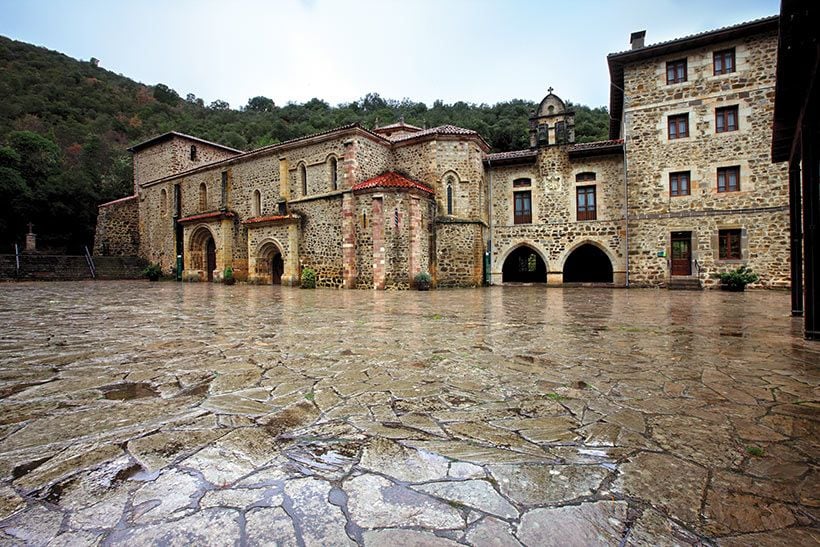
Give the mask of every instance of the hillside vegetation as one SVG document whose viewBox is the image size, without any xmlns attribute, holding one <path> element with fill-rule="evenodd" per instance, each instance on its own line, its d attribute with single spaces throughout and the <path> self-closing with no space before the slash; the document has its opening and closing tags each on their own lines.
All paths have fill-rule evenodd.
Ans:
<svg viewBox="0 0 820 547">
<path fill-rule="evenodd" d="M 255 97 L 236 110 L 220 99 L 207 105 L 192 93 L 183 97 L 164 84 L 145 85 L 99 67 L 97 60 L 80 61 L 50 50 L 0 37 L 0 152 L 0 254 L 12 252 L 14 242 L 21 242 L 28 222 L 33 222 L 41 248 L 75 252 L 92 242 L 98 204 L 131 194 L 131 160 L 127 146 L 167 131 L 176 130 L 244 150 L 248 150 L 354 122 L 370 128 L 391 123 L 403 116 L 407 123 L 430 127 L 447 123 L 476 130 L 484 136 L 496 152 L 528 147 L 528 117 L 537 103 L 517 99 L 493 105 L 435 101 L 432 106 L 409 100 L 387 100 L 372 92 L 356 102 L 332 106 L 319 99 L 279 106 L 267 97 Z M 606 139 L 608 126 L 607 109 L 575 105 L 577 141 L 584 142 Z"/>
</svg>

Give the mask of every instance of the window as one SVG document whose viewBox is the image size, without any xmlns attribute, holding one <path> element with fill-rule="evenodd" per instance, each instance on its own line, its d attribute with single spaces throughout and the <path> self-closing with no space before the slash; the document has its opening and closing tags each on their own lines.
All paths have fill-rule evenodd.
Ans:
<svg viewBox="0 0 820 547">
<path fill-rule="evenodd" d="M 675 172 L 669 174 L 669 190 L 670 196 L 683 196 L 690 195 L 690 171 L 685 171 L 683 172 Z"/>
<path fill-rule="evenodd" d="M 194 162 L 197 158 L 197 149 L 196 145 L 191 145 L 190 150 L 190 160 Z"/>
<path fill-rule="evenodd" d="M 362 229 L 366 229 L 367 227 L 367 216 L 366 212 L 362 212 L 361 221 L 361 225 Z"/>
<path fill-rule="evenodd" d="M 688 127 L 688 114 L 681 114 L 679 115 L 670 115 L 668 118 L 668 137 L 670 140 L 688 137 L 689 136 Z"/>
<path fill-rule="evenodd" d="M 717 168 L 717 191 L 721 193 L 726 192 L 735 192 L 740 190 L 740 167 L 737 166 Z"/>
<path fill-rule="evenodd" d="M 532 222 L 531 191 L 516 191 L 514 194 L 514 224 L 528 224 Z"/>
<path fill-rule="evenodd" d="M 329 172 L 330 184 L 331 190 L 337 190 L 338 186 L 337 160 L 334 156 L 329 159 Z"/>
<path fill-rule="evenodd" d="M 735 48 L 714 52 L 713 57 L 714 75 L 721 75 L 735 72 Z"/>
<path fill-rule="evenodd" d="M 306 168 L 304 164 L 299 164 L 299 178 L 301 187 L 302 195 L 305 196 L 307 195 L 307 179 Z"/>
<path fill-rule="evenodd" d="M 596 186 L 581 186 L 576 188 L 577 202 L 577 221 L 596 220 Z"/>
<path fill-rule="evenodd" d="M 719 234 L 718 238 L 719 242 L 719 260 L 738 260 L 742 259 L 741 244 L 741 229 L 725 229 L 723 230 L 719 230 Z"/>
<path fill-rule="evenodd" d="M 576 174 L 576 182 L 587 182 L 596 180 L 596 174 L 593 172 L 584 172 Z"/>
<path fill-rule="evenodd" d="M 448 181 L 446 192 L 446 205 L 447 215 L 453 215 L 453 190 L 452 185 L 450 181 Z"/>
<path fill-rule="evenodd" d="M 719 133 L 739 130 L 738 129 L 738 105 L 716 108 L 715 113 L 715 124 L 716 132 Z"/>
<path fill-rule="evenodd" d="M 251 215 L 254 217 L 261 216 L 261 193 L 258 189 L 253 191 L 252 206 L 252 210 Z"/>
<path fill-rule="evenodd" d="M 200 211 L 206 211 L 208 206 L 207 189 L 205 183 L 201 183 L 199 189 L 199 207 Z"/>
<path fill-rule="evenodd" d="M 513 182 L 513 187 L 527 187 L 531 186 L 531 179 L 527 178 L 518 178 L 520 179 L 515 179 Z"/>
<path fill-rule="evenodd" d="M 687 81 L 687 59 L 682 59 L 680 60 L 670 61 L 666 63 L 667 84 L 671 84 L 685 82 Z"/>
<path fill-rule="evenodd" d="M 160 193 L 160 216 L 163 218 L 167 217 L 168 210 L 167 203 L 167 191 L 163 188 Z"/>
<path fill-rule="evenodd" d="M 556 122 L 555 127 L 555 134 L 556 144 L 565 144 L 567 141 L 567 137 L 566 122 Z"/>
</svg>

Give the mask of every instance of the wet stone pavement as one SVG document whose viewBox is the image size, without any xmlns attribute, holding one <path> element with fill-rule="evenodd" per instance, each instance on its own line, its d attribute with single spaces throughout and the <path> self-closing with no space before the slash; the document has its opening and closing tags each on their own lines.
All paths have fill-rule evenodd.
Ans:
<svg viewBox="0 0 820 547">
<path fill-rule="evenodd" d="M 726 293 L 524 287 L 419 292 L 313 291 L 272 287 L 133 282 L 3 284 L 0 295 L 0 545 L 54 545 L 459 545 L 818 545 L 820 500 L 817 462 L 819 345 L 802 341 L 799 321 L 790 318 L 787 292 Z"/>
</svg>

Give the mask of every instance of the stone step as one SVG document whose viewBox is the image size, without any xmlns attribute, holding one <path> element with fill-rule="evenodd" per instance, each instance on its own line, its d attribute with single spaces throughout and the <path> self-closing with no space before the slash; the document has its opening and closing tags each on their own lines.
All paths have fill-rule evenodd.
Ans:
<svg viewBox="0 0 820 547">
<path fill-rule="evenodd" d="M 22 253 L 19 258 L 20 266 L 18 271 L 15 255 L 0 255 L 0 279 L 7 280 L 80 280 L 93 278 L 85 256 L 32 254 Z M 138 257 L 129 256 L 125 257 L 94 257 L 97 279 L 133 279 L 142 277 L 142 272 L 146 263 Z"/>
<path fill-rule="evenodd" d="M 667 288 L 670 290 L 702 290 L 703 288 L 699 278 L 695 277 L 672 277 L 667 284 Z"/>
</svg>

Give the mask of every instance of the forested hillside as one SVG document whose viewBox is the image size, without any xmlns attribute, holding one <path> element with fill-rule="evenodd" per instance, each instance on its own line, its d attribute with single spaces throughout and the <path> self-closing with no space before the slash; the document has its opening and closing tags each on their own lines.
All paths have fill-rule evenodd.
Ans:
<svg viewBox="0 0 820 547">
<path fill-rule="evenodd" d="M 96 59 L 82 62 L 50 50 L 0 37 L 0 226 L 0 254 L 11 252 L 13 243 L 21 241 L 28 222 L 34 223 L 41 247 L 74 252 L 92 243 L 97 204 L 131 194 L 131 162 L 126 147 L 159 133 L 174 130 L 247 150 L 354 122 L 369 128 L 397 121 L 402 115 L 407 123 L 428 127 L 447 123 L 476 130 L 484 136 L 496 152 L 528 147 L 528 116 L 537 103 L 518 99 L 493 105 L 434 102 L 431 106 L 409 100 L 385 100 L 374 92 L 353 103 L 332 106 L 317 98 L 302 104 L 277 105 L 269 98 L 258 96 L 235 109 L 220 99 L 207 104 L 190 92 L 184 98 L 164 84 L 145 85 L 99 67 Z M 582 142 L 606 139 L 608 127 L 607 109 L 575 105 L 577 141 Z"/>
</svg>

